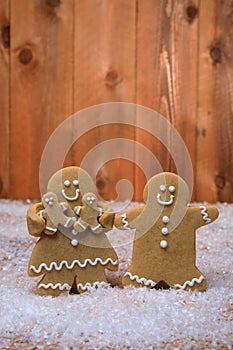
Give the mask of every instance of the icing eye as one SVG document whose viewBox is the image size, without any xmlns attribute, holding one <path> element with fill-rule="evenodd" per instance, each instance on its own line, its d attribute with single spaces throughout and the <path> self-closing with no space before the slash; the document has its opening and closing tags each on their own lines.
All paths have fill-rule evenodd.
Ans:
<svg viewBox="0 0 233 350">
<path fill-rule="evenodd" d="M 74 186 L 78 186 L 79 182 L 79 181 L 75 179 L 74 181 L 73 179 L 73 184 Z"/>
<path fill-rule="evenodd" d="M 175 192 L 175 187 L 173 186 L 169 186 L 169 190 L 171 193 Z"/>
<path fill-rule="evenodd" d="M 165 185 L 161 185 L 160 188 L 161 191 L 164 192 L 166 191 L 166 186 Z"/>
<path fill-rule="evenodd" d="M 65 186 L 68 187 L 70 186 L 70 181 L 69 180 L 65 180 L 64 183 Z"/>
<path fill-rule="evenodd" d="M 87 198 L 87 201 L 90 201 L 91 199 L 91 197 L 89 195 Z"/>
</svg>

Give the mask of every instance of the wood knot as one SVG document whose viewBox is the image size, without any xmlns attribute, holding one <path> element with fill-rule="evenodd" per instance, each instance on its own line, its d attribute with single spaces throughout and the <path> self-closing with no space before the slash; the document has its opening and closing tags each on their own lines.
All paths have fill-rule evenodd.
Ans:
<svg viewBox="0 0 233 350">
<path fill-rule="evenodd" d="M 4 23 L 6 24 L 3 24 L 1 32 L 1 36 L 4 48 L 9 48 L 10 46 L 10 24 L 8 23 Z"/>
<path fill-rule="evenodd" d="M 19 57 L 19 61 L 23 64 L 26 65 L 30 63 L 33 57 L 33 55 L 32 50 L 28 48 L 25 48 L 21 50 L 18 57 Z"/>
<path fill-rule="evenodd" d="M 112 69 L 108 71 L 105 77 L 105 84 L 110 87 L 112 87 L 118 84 L 121 80 L 118 74 L 115 70 Z"/>
<path fill-rule="evenodd" d="M 210 55 L 211 59 L 215 62 L 213 63 L 221 63 L 222 59 L 222 53 L 220 48 L 218 47 L 212 47 L 210 50 Z"/>
<path fill-rule="evenodd" d="M 46 0 L 46 4 L 49 6 L 54 8 L 60 6 L 61 2 L 61 0 Z"/>
<path fill-rule="evenodd" d="M 189 23 L 190 21 L 190 23 L 194 21 L 194 20 L 198 15 L 198 9 L 197 7 L 193 5 L 189 5 L 186 9 L 186 16 Z"/>
<path fill-rule="evenodd" d="M 226 181 L 225 176 L 222 174 L 218 174 L 217 176 L 216 174 L 215 181 L 216 187 L 219 189 L 223 189 L 225 187 Z"/>
</svg>

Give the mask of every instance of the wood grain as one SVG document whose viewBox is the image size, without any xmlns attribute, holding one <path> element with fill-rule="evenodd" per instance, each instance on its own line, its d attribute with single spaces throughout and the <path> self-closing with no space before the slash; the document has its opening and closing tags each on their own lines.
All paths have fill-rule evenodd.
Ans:
<svg viewBox="0 0 233 350">
<path fill-rule="evenodd" d="M 9 151 L 10 147 L 9 140 L 9 130 L 10 98 L 9 93 L 10 61 L 9 56 L 10 44 L 10 30 L 9 7 L 9 0 L 1 0 L 0 3 L 0 68 L 1 66 L 0 75 L 1 82 L 0 101 L 0 197 L 7 197 L 9 194 Z"/>
<path fill-rule="evenodd" d="M 39 1 L 24 0 L 23 4 L 19 1 L 11 1 L 12 54 L 11 59 L 11 149 L 11 190 L 10 195 L 15 198 L 31 198 L 40 197 L 38 183 L 40 158 L 45 145 L 50 135 L 62 120 L 73 113 L 73 83 L 72 79 L 73 73 L 73 0 L 68 0 L 64 2 L 52 2 L 47 0 Z"/>
<path fill-rule="evenodd" d="M 152 1 L 138 1 L 137 51 L 137 103 L 147 106 L 164 116 L 171 125 L 177 129 L 184 141 L 190 154 L 193 165 L 195 165 L 196 133 L 197 73 L 198 24 L 198 1 L 174 1 L 158 2 Z M 177 171 L 176 166 L 172 159 L 171 152 L 166 151 L 166 146 L 170 145 L 171 151 L 177 149 L 176 156 L 181 165 L 183 156 L 182 147 L 178 147 L 171 130 L 169 132 L 167 143 L 163 145 L 157 140 L 151 137 L 147 137 L 139 130 L 136 135 L 137 142 L 144 142 L 147 148 L 151 150 L 160 163 L 163 171 Z M 186 179 L 191 176 L 187 172 L 186 163 L 179 170 L 180 175 Z M 144 184 L 136 173 L 136 182 L 142 184 L 139 193 L 141 193 Z M 159 127 L 155 122 L 154 128 Z M 157 134 L 164 131 L 160 131 L 156 130 Z"/>
<path fill-rule="evenodd" d="M 75 2 L 75 64 L 74 87 L 74 107 L 75 111 L 97 104 L 111 102 L 135 102 L 135 18 L 136 14 L 135 1 L 115 0 L 104 0 L 98 1 L 86 0 L 85 2 L 79 1 Z M 115 137 L 125 137 L 130 139 L 134 139 L 134 130 L 129 129 L 125 133 L 120 124 L 115 126 L 101 127 L 101 124 L 107 122 L 106 118 L 98 114 L 98 122 L 100 126 L 91 134 L 91 138 L 87 136 L 78 141 L 73 148 L 74 160 L 76 165 L 80 165 L 82 158 L 81 156 L 82 150 L 88 151 L 105 140 Z M 102 187 L 99 189 L 100 195 L 106 193 L 106 178 L 109 179 L 108 185 L 109 199 L 111 199 L 115 192 L 115 183 L 126 176 L 134 185 L 134 171 L 132 171 L 132 164 L 124 162 L 121 167 L 121 159 L 116 162 L 112 161 L 105 167 L 103 163 L 102 174 L 98 174 L 98 183 L 102 183 Z M 96 158 L 100 158 L 102 154 L 96 154 Z M 75 128 L 79 127 L 78 123 Z M 114 165 L 118 164 L 117 168 Z"/>
<path fill-rule="evenodd" d="M 205 199 L 210 202 L 225 201 L 233 202 L 233 162 L 232 147 L 233 133 L 232 110 L 233 94 L 232 75 L 233 71 L 232 44 L 233 32 L 232 27 L 233 9 L 231 1 L 201 1 L 200 31 L 199 68 L 199 75 L 198 79 L 199 83 L 197 143 L 197 164 L 196 175 L 197 179 L 196 196 L 197 200 L 201 201 Z"/>
</svg>

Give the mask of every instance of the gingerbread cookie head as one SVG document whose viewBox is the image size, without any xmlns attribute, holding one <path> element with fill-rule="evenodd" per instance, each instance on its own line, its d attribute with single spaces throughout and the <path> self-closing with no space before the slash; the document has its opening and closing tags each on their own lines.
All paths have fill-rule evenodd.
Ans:
<svg viewBox="0 0 233 350">
<path fill-rule="evenodd" d="M 69 205 L 73 210 L 75 206 L 81 205 L 82 197 L 86 192 L 91 192 L 95 193 L 95 186 L 93 181 L 89 174 L 84 170 L 78 167 L 72 166 L 71 167 L 67 167 L 60 170 L 55 173 L 50 179 L 48 183 L 47 190 L 48 192 L 52 192 L 56 194 L 59 202 L 67 201 Z"/>
<path fill-rule="evenodd" d="M 164 172 L 156 175 L 151 178 L 146 185 L 143 194 L 143 198 L 147 206 L 147 210 L 152 213 L 149 214 L 156 217 L 154 217 L 155 222 L 163 211 L 171 220 L 173 228 L 178 225 L 184 216 L 187 210 L 187 206 L 189 202 L 190 198 L 190 192 L 188 186 L 184 180 L 179 176 L 173 173 Z"/>
</svg>

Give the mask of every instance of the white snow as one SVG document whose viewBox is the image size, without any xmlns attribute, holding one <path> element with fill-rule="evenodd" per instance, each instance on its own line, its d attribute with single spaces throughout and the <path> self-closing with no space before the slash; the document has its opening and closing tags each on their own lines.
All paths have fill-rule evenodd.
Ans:
<svg viewBox="0 0 233 350">
<path fill-rule="evenodd" d="M 173 348 L 192 349 L 220 349 L 222 345 L 232 349 L 233 339 L 233 205 L 227 204 L 218 204 L 220 215 L 219 219 L 214 223 L 197 230 L 197 265 L 207 278 L 208 288 L 205 293 L 189 292 L 170 290 L 160 291 L 129 287 L 122 289 L 118 287 L 109 287 L 78 295 L 64 294 L 57 298 L 37 296 L 34 292 L 36 280 L 27 276 L 27 263 L 36 240 L 28 234 L 25 219 L 26 212 L 30 204 L 17 201 L 0 200 L 0 338 L 0 348 L 23 349 L 44 349 L 44 347 L 62 349 L 74 348 L 91 349 L 120 349 L 124 348 L 133 349 L 169 349 Z M 118 247 L 117 251 L 121 264 L 119 273 L 108 273 L 109 279 L 113 282 L 117 283 L 130 262 L 133 232 L 114 231 L 109 233 L 110 238 L 115 245 L 121 242 L 128 242 L 128 245 Z"/>
</svg>

